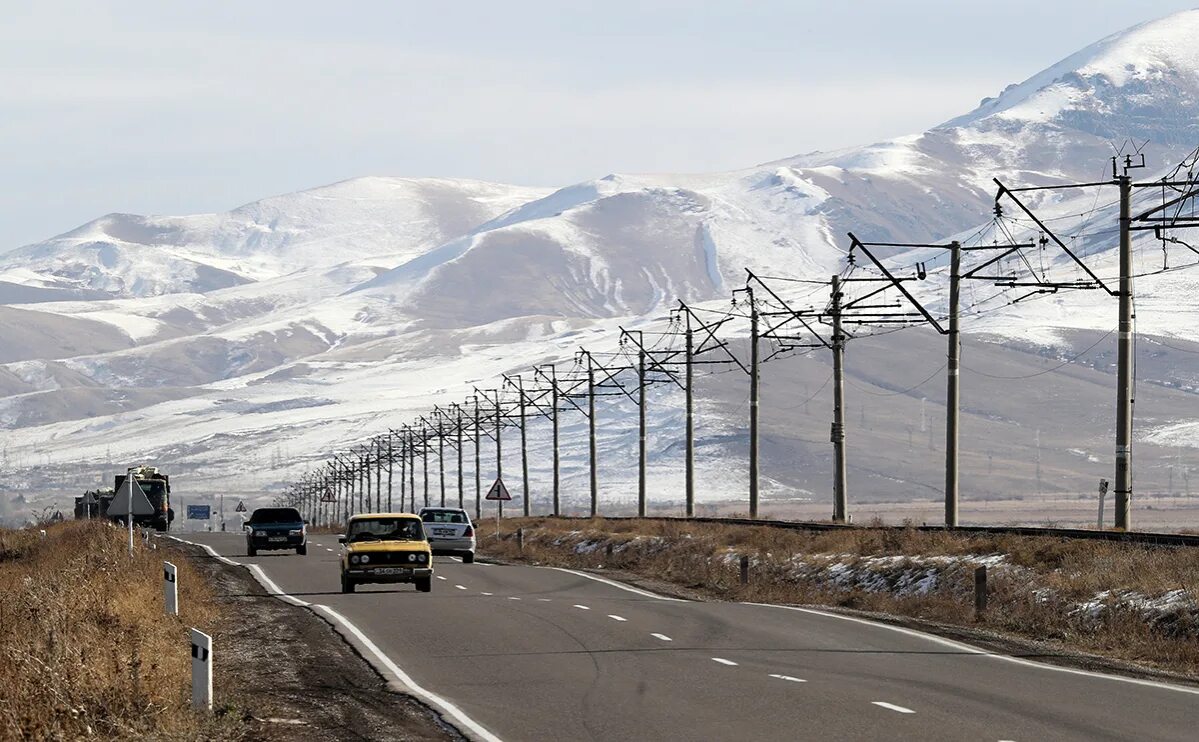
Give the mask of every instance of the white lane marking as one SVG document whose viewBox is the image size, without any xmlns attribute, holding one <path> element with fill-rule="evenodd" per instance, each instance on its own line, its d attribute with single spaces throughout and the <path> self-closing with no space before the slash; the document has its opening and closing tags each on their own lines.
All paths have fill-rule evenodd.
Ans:
<svg viewBox="0 0 1199 742">
<path fill-rule="evenodd" d="M 1199 689 L 1179 686 L 1157 681 L 1126 677 L 1048 664 L 991 652 L 963 643 L 914 630 L 851 616 L 794 606 L 746 602 L 745 605 L 789 610 L 857 623 L 903 634 L 964 652 L 1042 670 L 1065 673 L 1132 684 L 1194 695 L 1199 695 Z"/>
<path fill-rule="evenodd" d="M 437 579 L 445 581 L 447 578 L 443 576 L 436 576 Z"/>
<path fill-rule="evenodd" d="M 915 711 L 904 707 L 880 701 L 873 701 L 872 704 L 883 708 L 905 714 L 914 714 Z"/>
<path fill-rule="evenodd" d="M 211 547 L 207 545 L 189 541 L 175 536 L 169 536 L 167 537 L 182 543 L 202 548 L 206 553 L 224 563 L 233 566 L 243 566 L 243 565 L 219 554 Z"/>
<path fill-rule="evenodd" d="M 484 596 L 491 596 L 494 594 L 490 592 L 482 592 L 480 593 Z"/>
<path fill-rule="evenodd" d="M 578 604 L 574 604 L 573 607 L 583 610 L 590 610 L 589 606 Z"/>
<path fill-rule="evenodd" d="M 456 588 L 461 590 L 465 590 L 467 589 L 465 586 L 461 585 L 455 585 Z"/>
<path fill-rule="evenodd" d="M 658 633 L 651 633 L 651 637 L 652 636 L 662 641 L 666 641 L 668 642 L 673 641 L 671 637 Z"/>
<path fill-rule="evenodd" d="M 608 614 L 609 618 L 619 622 L 626 622 L 627 619 L 618 615 Z"/>
<path fill-rule="evenodd" d="M 325 550 L 329 552 L 333 552 L 333 549 L 331 548 L 325 547 Z"/>
<path fill-rule="evenodd" d="M 373 643 L 362 631 L 336 611 L 326 605 L 316 605 L 315 608 L 329 615 L 357 638 L 362 644 L 387 670 L 391 671 L 400 683 L 417 695 L 444 711 L 457 722 L 487 742 L 500 742 L 499 738 L 477 723 L 451 702 L 421 687 Z"/>
<path fill-rule="evenodd" d="M 461 563 L 462 561 L 463 560 L 459 557 L 450 557 L 452 560 Z"/>
<path fill-rule="evenodd" d="M 616 588 L 642 596 L 664 601 L 679 602 L 690 602 L 680 599 L 656 594 L 651 592 L 626 585 L 607 579 L 575 570 L 558 567 L 550 567 L 550 569 L 563 572 L 599 582 Z"/>
<path fill-rule="evenodd" d="M 519 597 L 513 596 L 509 596 L 508 599 L 510 600 L 514 600 L 518 601 L 522 599 Z"/>
<path fill-rule="evenodd" d="M 537 598 L 538 602 L 552 602 L 552 599 L 544 598 Z"/>
<path fill-rule="evenodd" d="M 393 674 L 400 684 L 433 705 L 438 707 L 454 720 L 486 742 L 501 742 L 500 738 L 473 720 L 451 702 L 427 690 L 419 685 L 374 644 L 368 637 L 351 622 L 328 606 L 317 604 L 311 604 L 282 592 L 275 583 L 268 578 L 258 565 L 246 565 L 235 562 L 220 555 L 209 546 L 188 541 L 172 536 L 175 540 L 191 545 L 200 547 L 221 561 L 234 566 L 245 566 L 265 588 L 277 597 L 327 614 L 358 639 L 377 661 Z"/>
<path fill-rule="evenodd" d="M 791 676 L 779 674 L 770 674 L 769 677 L 786 681 L 798 683 L 802 683 L 806 682 L 806 680 L 798 678 Z"/>
<path fill-rule="evenodd" d="M 712 661 L 725 665 L 730 666 L 737 666 L 738 663 L 727 659 L 716 657 L 711 657 Z"/>
</svg>

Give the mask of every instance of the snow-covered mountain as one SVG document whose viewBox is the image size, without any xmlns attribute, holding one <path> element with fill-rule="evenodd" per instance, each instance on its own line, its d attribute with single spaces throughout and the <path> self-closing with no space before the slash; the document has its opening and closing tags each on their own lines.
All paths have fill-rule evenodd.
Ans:
<svg viewBox="0 0 1199 742">
<path fill-rule="evenodd" d="M 847 231 L 884 241 L 937 240 L 974 231 L 989 218 L 996 176 L 1013 185 L 1092 180 L 1109 171 L 1113 144 L 1133 139 L 1158 173 L 1199 144 L 1199 15 L 1192 10 L 1115 34 L 981 103 L 977 109 L 921 134 L 839 152 L 816 152 L 723 174 L 612 175 L 552 191 L 471 181 L 369 177 L 259 201 L 222 214 L 175 217 L 108 215 L 52 239 L 0 255 L 0 385 L 5 467 L 31 490 L 18 492 L 23 507 L 74 492 L 121 463 L 154 458 L 205 489 L 257 493 L 294 477 L 314 459 L 494 380 L 500 373 L 571 354 L 580 344 L 612 348 L 618 324 L 648 326 L 677 300 L 724 303 L 747 269 L 819 280 L 842 269 Z M 1081 331 L 1107 330 L 1115 310 L 1090 295 L 1030 303 L 967 324 L 967 330 L 1069 346 Z M 1172 335 L 1199 317 L 1192 280 L 1179 272 L 1146 282 L 1140 330 Z M 1036 201 L 1050 215 L 1077 220 L 1109 216 L 1091 194 Z M 804 446 L 780 429 L 778 447 L 821 467 L 827 453 L 817 434 Z M 655 419 L 663 464 L 669 470 L 677 414 Z M 1111 236 L 1089 237 L 1091 254 L 1106 270 Z M 888 389 L 883 368 L 861 368 L 863 387 Z M 1180 426 L 1199 410 L 1172 403 L 1176 416 L 1154 424 Z M 978 405 L 979 419 L 1017 418 L 1012 411 Z M 736 450 L 736 426 L 720 417 L 708 432 L 724 430 Z M 605 443 L 613 456 L 633 443 L 615 434 Z M 708 465 L 716 472 L 726 451 L 713 442 Z M 863 494 L 877 495 L 897 485 L 879 478 Z M 789 479 L 779 490 L 793 492 L 809 486 Z M 854 462 L 866 472 L 873 466 L 869 455 Z M 1028 346 L 1009 351 L 1026 360 Z"/>
</svg>

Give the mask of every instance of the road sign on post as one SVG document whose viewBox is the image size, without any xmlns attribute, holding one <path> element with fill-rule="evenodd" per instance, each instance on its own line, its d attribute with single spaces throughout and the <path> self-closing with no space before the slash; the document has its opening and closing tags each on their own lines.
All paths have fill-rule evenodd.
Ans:
<svg viewBox="0 0 1199 742">
<path fill-rule="evenodd" d="M 178 615 L 177 574 L 177 569 L 175 565 L 169 562 L 164 561 L 164 597 L 165 613 L 168 615 Z"/>
<path fill-rule="evenodd" d="M 211 505 L 187 505 L 187 518 L 194 520 L 208 520 L 211 516 Z"/>
<path fill-rule="evenodd" d="M 332 488 L 326 488 L 319 501 L 328 503 L 336 501 L 336 496 Z"/>
<path fill-rule="evenodd" d="M 497 504 L 506 501 L 510 501 L 512 498 L 501 479 L 498 476 L 485 497 L 486 500 L 497 501 Z M 497 527 L 496 536 L 498 540 L 500 533 L 500 508 L 497 506 L 496 517 L 496 523 Z"/>
<path fill-rule="evenodd" d="M 245 505 L 244 501 L 240 501 L 235 509 L 235 512 L 242 513 L 247 512 L 247 509 Z"/>
<path fill-rule="evenodd" d="M 192 662 L 192 708 L 212 711 L 212 690 L 213 686 L 212 671 L 212 641 L 211 636 L 194 629 L 190 629 Z"/>
<path fill-rule="evenodd" d="M 128 550 L 132 557 L 134 544 L 133 535 L 133 515 L 153 515 L 155 510 L 131 472 L 125 478 L 120 489 L 114 496 L 108 510 L 108 516 L 125 517 L 128 531 Z"/>
</svg>

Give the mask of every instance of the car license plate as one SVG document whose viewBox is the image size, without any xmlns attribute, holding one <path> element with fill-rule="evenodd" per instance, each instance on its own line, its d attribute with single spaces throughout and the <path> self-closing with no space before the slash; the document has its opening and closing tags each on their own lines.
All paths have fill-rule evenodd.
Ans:
<svg viewBox="0 0 1199 742">
<path fill-rule="evenodd" d="M 455 533 L 454 529 L 436 528 L 432 530 L 434 534 L 440 536 L 453 536 Z"/>
<path fill-rule="evenodd" d="M 403 568 L 391 567 L 385 567 L 381 568 L 375 568 L 374 573 L 381 575 L 395 575 L 407 573 L 407 570 Z"/>
<path fill-rule="evenodd" d="M 286 536 L 273 536 L 268 538 L 268 541 L 273 542 L 286 542 Z"/>
</svg>

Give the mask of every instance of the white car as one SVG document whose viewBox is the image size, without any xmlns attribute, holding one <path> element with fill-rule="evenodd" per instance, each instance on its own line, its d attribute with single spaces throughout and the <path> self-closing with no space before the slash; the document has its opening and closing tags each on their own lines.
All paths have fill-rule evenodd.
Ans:
<svg viewBox="0 0 1199 742">
<path fill-rule="evenodd" d="M 466 511 L 460 508 L 436 507 L 424 507 L 419 511 L 419 515 L 424 524 L 426 535 L 434 555 L 453 555 L 462 557 L 463 563 L 473 563 L 476 546 L 475 530 Z"/>
</svg>

